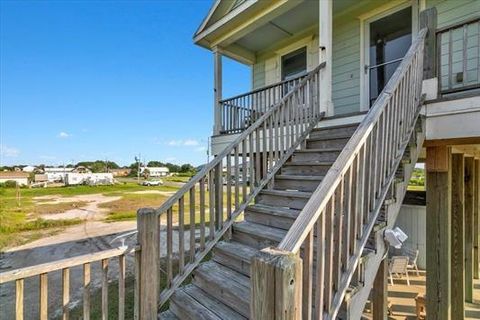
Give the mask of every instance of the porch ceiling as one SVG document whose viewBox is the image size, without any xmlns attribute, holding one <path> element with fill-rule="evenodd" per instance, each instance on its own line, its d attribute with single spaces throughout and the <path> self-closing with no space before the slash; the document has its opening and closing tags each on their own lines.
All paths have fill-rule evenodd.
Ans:
<svg viewBox="0 0 480 320">
<path fill-rule="evenodd" d="M 318 23 L 319 6 L 317 1 L 305 1 L 300 4 L 289 11 L 273 19 L 236 41 L 236 44 L 250 51 L 257 52 L 269 47 L 280 41 L 288 38 L 297 33 L 298 33 L 307 28 Z"/>
</svg>

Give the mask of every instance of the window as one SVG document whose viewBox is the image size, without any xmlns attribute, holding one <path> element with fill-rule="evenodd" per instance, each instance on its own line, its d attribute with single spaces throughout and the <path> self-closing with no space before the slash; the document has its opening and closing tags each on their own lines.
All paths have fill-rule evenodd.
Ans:
<svg viewBox="0 0 480 320">
<path fill-rule="evenodd" d="M 306 73 L 307 65 L 307 60 L 306 47 L 304 47 L 286 55 L 282 56 L 281 64 L 282 80 L 288 80 L 302 75 Z"/>
</svg>

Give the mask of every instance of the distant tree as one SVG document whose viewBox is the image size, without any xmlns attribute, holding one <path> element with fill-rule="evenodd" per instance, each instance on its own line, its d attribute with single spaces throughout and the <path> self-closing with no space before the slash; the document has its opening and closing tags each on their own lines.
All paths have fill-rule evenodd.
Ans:
<svg viewBox="0 0 480 320">
<path fill-rule="evenodd" d="M 163 167 L 166 165 L 162 162 L 158 161 L 152 161 L 148 162 L 147 166 L 150 167 Z"/>
<path fill-rule="evenodd" d="M 97 161 L 86 161 L 80 162 L 76 164 L 76 167 L 81 166 L 83 166 L 90 169 L 90 170 L 95 173 L 102 172 L 106 172 L 108 168 L 109 169 L 117 169 L 120 167 L 115 162 L 109 161 L 99 160 L 95 160 Z"/>
<path fill-rule="evenodd" d="M 195 172 L 195 168 L 190 164 L 184 164 L 180 167 L 180 171 L 178 172 L 184 173 Z"/>
</svg>

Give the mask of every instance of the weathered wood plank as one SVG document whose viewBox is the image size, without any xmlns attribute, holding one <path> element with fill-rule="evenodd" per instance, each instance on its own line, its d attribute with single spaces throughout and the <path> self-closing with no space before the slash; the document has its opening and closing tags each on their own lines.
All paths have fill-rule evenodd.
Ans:
<svg viewBox="0 0 480 320">
<path fill-rule="evenodd" d="M 465 221 L 465 205 L 464 192 L 465 188 L 464 179 L 464 173 L 465 167 L 463 154 L 452 154 L 452 202 L 451 206 L 452 218 L 452 244 L 451 242 L 452 250 L 451 264 L 452 280 L 452 286 L 451 295 L 452 293 L 451 309 L 452 319 L 463 319 L 465 310 L 464 308 L 465 294 L 465 268 L 464 239 L 465 229 L 464 225 Z"/>
<path fill-rule="evenodd" d="M 302 288 L 301 276 L 302 262 L 297 256 L 291 253 L 277 250 L 272 248 L 268 248 L 263 250 L 253 259 L 251 271 L 251 319 L 265 320 L 282 319 L 300 319 L 302 312 L 301 308 Z"/>
<path fill-rule="evenodd" d="M 69 318 L 69 314 L 70 292 L 70 269 L 65 267 L 62 271 L 62 319 L 64 320 L 68 320 Z"/>
<path fill-rule="evenodd" d="M 138 281 L 140 285 L 139 290 L 139 311 L 140 319 L 153 319 L 157 318 L 157 309 L 159 281 L 159 276 L 160 272 L 159 267 L 159 224 L 158 217 L 153 209 L 140 209 L 137 215 L 137 230 L 138 228 L 137 240 L 140 247 L 140 273 Z M 171 234 L 167 234 L 167 276 L 168 286 L 171 286 L 172 274 L 172 268 L 171 264 L 172 252 L 171 244 L 172 240 Z M 171 227 L 172 214 L 171 210 L 167 210 L 167 224 Z"/>
<path fill-rule="evenodd" d="M 102 273 L 102 283 L 101 302 L 102 316 L 102 320 L 108 320 L 108 272 L 109 260 L 105 259 L 101 261 Z"/>
<path fill-rule="evenodd" d="M 376 274 L 372 291 L 372 303 L 373 307 L 372 310 L 373 316 L 373 320 L 382 320 L 387 319 L 387 309 L 388 303 L 387 299 L 388 295 L 387 280 L 388 267 L 388 263 L 387 259 L 383 259 Z"/>
<path fill-rule="evenodd" d="M 465 233 L 464 237 L 465 245 L 464 244 L 465 252 L 465 301 L 469 302 L 473 302 L 473 254 L 474 220 L 474 191 L 475 185 L 475 163 L 473 157 L 465 157 L 465 191 L 464 195 L 465 203 L 464 207 L 465 213 Z"/>
<path fill-rule="evenodd" d="M 121 255 L 123 256 L 119 256 L 118 260 L 119 266 L 119 272 L 118 277 L 119 275 L 118 284 L 118 319 L 120 320 L 124 320 L 125 318 L 125 275 L 126 267 L 125 263 L 126 263 L 125 255 Z"/>
<path fill-rule="evenodd" d="M 24 318 L 24 280 L 22 279 L 17 279 L 16 282 L 16 291 L 15 308 L 16 320 L 23 320 Z"/>
<path fill-rule="evenodd" d="M 451 176 L 450 149 L 441 147 L 435 148 L 427 147 L 427 157 L 426 176 L 428 183 L 426 212 L 427 216 L 426 235 L 426 245 L 429 249 L 426 253 L 427 272 L 426 277 L 426 306 L 429 316 L 433 319 L 446 320 L 450 320 L 451 286 L 451 232 L 452 234 L 451 223 L 452 219 L 451 212 Z"/>
<path fill-rule="evenodd" d="M 39 318 L 42 320 L 47 320 L 48 318 L 48 275 L 49 274 L 45 273 L 40 275 L 39 294 Z"/>
<path fill-rule="evenodd" d="M 83 319 L 85 320 L 89 320 L 90 318 L 90 292 L 91 274 L 90 263 L 85 263 L 83 266 Z"/>
</svg>

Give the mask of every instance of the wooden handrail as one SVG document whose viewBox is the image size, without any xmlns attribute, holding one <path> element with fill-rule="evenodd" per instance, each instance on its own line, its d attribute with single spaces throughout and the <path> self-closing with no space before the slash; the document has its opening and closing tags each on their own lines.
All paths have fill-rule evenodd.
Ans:
<svg viewBox="0 0 480 320">
<path fill-rule="evenodd" d="M 32 266 L 6 271 L 0 273 L 0 285 L 8 282 L 35 276 L 38 276 L 44 273 L 58 271 L 66 268 L 70 268 L 82 265 L 86 263 L 90 263 L 103 260 L 104 259 L 108 259 L 135 252 L 135 248 L 116 248 L 87 254 L 78 256 L 49 262 Z"/>
<path fill-rule="evenodd" d="M 336 317 L 363 251 L 394 177 L 402 156 L 414 129 L 420 108 L 424 45 L 427 29 L 422 29 L 413 42 L 403 60 L 370 110 L 342 151 L 277 248 L 281 252 L 296 254 L 304 247 L 303 292 L 303 307 L 307 320 L 312 316 L 312 309 L 316 315 L 312 318 L 323 318 L 330 319 Z M 316 247 L 316 264 L 312 264 L 314 247 Z M 312 284 L 314 278 L 317 282 Z"/>
<path fill-rule="evenodd" d="M 265 112 L 209 163 L 204 166 L 201 171 L 157 209 L 147 208 L 140 209 L 137 216 L 139 225 L 143 226 L 138 235 L 142 258 L 148 256 L 154 260 L 159 250 L 165 250 L 164 266 L 160 267 L 160 263 L 141 263 L 141 275 L 164 273 L 165 282 L 159 295 L 151 288 L 158 290 L 160 279 L 146 276 L 140 278 L 140 287 L 146 297 L 140 297 L 142 314 L 147 317 L 154 315 L 151 306 L 153 301 L 158 301 L 159 306 L 163 305 L 178 287 L 191 273 L 218 242 L 227 234 L 237 217 L 242 213 L 255 197 L 269 182 L 315 126 L 323 115 L 320 111 L 319 98 L 319 73 L 326 63 L 322 63 L 295 85 L 292 90 Z M 173 248 L 173 237 L 178 238 L 178 250 Z M 159 241 L 151 241 L 146 239 L 163 239 L 165 246 L 160 247 Z M 174 231 L 173 224 L 176 219 L 176 226 Z"/>
<path fill-rule="evenodd" d="M 244 131 L 211 161 L 207 164 L 179 190 L 156 210 L 158 215 L 165 213 L 167 209 L 177 202 L 180 198 L 183 195 L 202 179 L 206 177 L 208 172 L 215 168 L 227 155 L 232 154 L 233 150 L 240 145 L 241 142 L 264 123 L 266 119 L 272 115 L 283 104 L 295 94 L 296 90 L 303 86 L 321 69 L 325 66 L 325 62 L 323 62 L 313 70 L 285 96 L 264 114 L 253 124 Z"/>
<path fill-rule="evenodd" d="M 24 319 L 24 303 L 25 279 L 33 277 L 39 277 L 39 318 L 43 320 L 48 319 L 48 285 L 49 287 L 48 275 L 53 272 L 61 272 L 61 294 L 62 298 L 61 311 L 64 319 L 68 319 L 71 306 L 70 295 L 70 269 L 76 267 L 83 267 L 83 319 L 90 319 L 91 267 L 92 263 L 101 262 L 101 268 L 102 289 L 101 309 L 102 319 L 108 319 L 109 302 L 108 301 L 108 271 L 109 261 L 114 258 L 118 258 L 118 319 L 122 320 L 125 319 L 125 287 L 126 255 L 131 253 L 138 253 L 137 247 L 120 247 L 64 259 L 12 270 L 0 273 L 0 285 L 10 282 L 15 282 L 15 319 Z M 138 293 L 134 292 L 135 299 L 138 299 Z M 137 300 L 134 305 L 139 305 Z M 138 254 L 134 257 L 138 260 Z"/>
<path fill-rule="evenodd" d="M 278 247 L 283 250 L 295 252 L 298 252 L 302 243 L 325 207 L 340 182 L 341 178 L 346 172 L 371 132 L 374 124 L 378 121 L 384 108 L 394 89 L 406 71 L 406 67 L 410 64 L 417 49 L 423 43 L 427 30 L 423 29 L 421 31 L 404 58 L 404 59 L 393 75 L 372 107 L 334 163 L 297 218 L 287 234 Z"/>
</svg>

